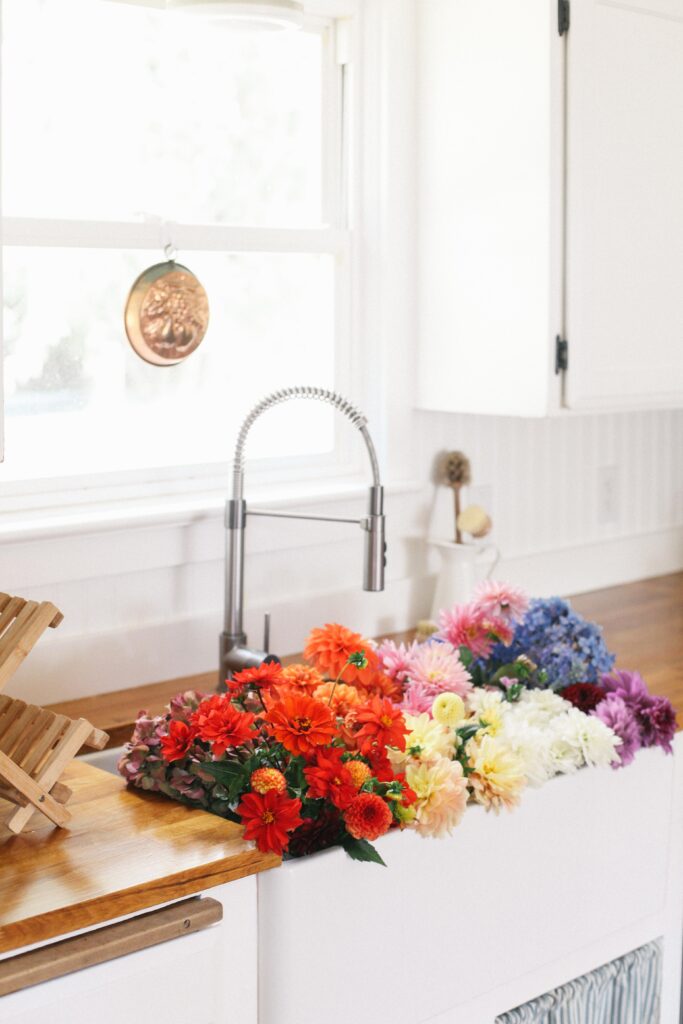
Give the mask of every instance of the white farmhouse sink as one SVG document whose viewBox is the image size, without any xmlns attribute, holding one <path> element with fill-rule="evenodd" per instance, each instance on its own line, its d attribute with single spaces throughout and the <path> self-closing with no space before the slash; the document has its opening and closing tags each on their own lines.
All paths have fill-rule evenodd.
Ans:
<svg viewBox="0 0 683 1024">
<path fill-rule="evenodd" d="M 352 862 L 339 848 L 283 864 L 280 868 L 258 875 L 259 1024 L 471 1024 L 492 1024 L 496 1016 L 660 936 L 664 936 L 664 982 L 661 1024 L 678 1024 L 683 906 L 683 745 L 679 734 L 676 757 L 665 757 L 660 750 L 640 750 L 633 764 L 622 770 L 581 769 L 576 775 L 558 777 L 539 790 L 527 789 L 516 812 L 494 815 L 472 806 L 449 840 L 425 840 L 411 832 L 390 834 L 376 843 L 389 867 Z M 115 773 L 119 749 L 85 756 L 89 763 Z"/>
<path fill-rule="evenodd" d="M 680 748 L 676 760 L 657 750 L 640 751 L 632 765 L 622 771 L 585 769 L 573 776 L 556 778 L 539 790 L 527 790 L 517 811 L 496 816 L 471 807 L 450 840 L 424 840 L 413 833 L 391 834 L 377 844 L 389 868 L 352 862 L 341 850 L 331 850 L 259 876 L 259 1024 L 424 1024 L 491 1024 L 496 1016 L 659 936 L 665 935 L 665 985 L 662 1024 L 676 1023 L 680 972 L 680 933 L 683 878 L 681 790 L 673 788 L 681 763 Z"/>
</svg>

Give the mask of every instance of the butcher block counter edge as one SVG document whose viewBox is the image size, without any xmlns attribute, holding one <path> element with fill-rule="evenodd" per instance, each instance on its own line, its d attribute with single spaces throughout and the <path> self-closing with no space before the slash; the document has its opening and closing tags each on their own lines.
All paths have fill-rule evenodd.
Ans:
<svg viewBox="0 0 683 1024">
<path fill-rule="evenodd" d="M 27 831 L 17 837 L 3 824 L 12 806 L 0 800 L 0 954 L 142 911 L 280 865 L 279 857 L 263 854 L 242 837 L 242 827 L 209 813 L 192 809 L 157 795 L 128 790 L 123 780 L 77 760 L 67 770 L 63 779 L 74 792 L 69 807 L 73 816 L 66 829 L 57 829 L 36 812 Z"/>
</svg>

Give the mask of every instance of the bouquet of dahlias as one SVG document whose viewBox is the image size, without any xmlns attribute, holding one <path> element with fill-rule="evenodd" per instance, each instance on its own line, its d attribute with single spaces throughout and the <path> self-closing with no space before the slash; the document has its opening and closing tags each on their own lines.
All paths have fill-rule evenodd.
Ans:
<svg viewBox="0 0 683 1024">
<path fill-rule="evenodd" d="M 154 719 L 142 714 L 118 768 L 129 782 L 240 822 L 260 849 L 296 857 L 339 844 L 355 859 L 384 863 L 371 843 L 392 828 L 412 828 L 425 837 L 449 834 L 472 802 L 494 811 L 515 808 L 526 785 L 539 786 L 557 774 L 573 772 L 584 766 L 618 767 L 630 763 L 639 747 L 658 745 L 669 753 L 676 727 L 674 710 L 666 698 L 651 695 L 639 674 L 615 671 L 598 627 L 586 622 L 559 599 L 529 601 L 519 590 L 494 583 L 484 583 L 471 603 L 441 613 L 438 631 L 425 642 L 407 645 L 386 641 L 378 645 L 335 623 L 311 632 L 302 663 L 284 668 L 275 662 L 236 674 L 224 695 L 182 694 L 173 700 L 166 714 Z"/>
<path fill-rule="evenodd" d="M 392 767 L 387 750 L 404 751 L 406 730 L 404 716 L 392 698 L 399 698 L 402 690 L 380 671 L 378 658 L 368 641 L 336 624 L 313 632 L 309 644 L 319 667 L 303 664 L 284 668 L 275 662 L 237 673 L 228 683 L 228 693 L 209 696 L 188 692 L 173 699 L 167 713 L 154 719 L 142 714 L 118 768 L 129 782 L 244 824 L 245 835 L 263 851 L 296 856 L 339 844 L 355 859 L 384 863 L 370 842 L 402 822 L 415 798 L 402 773 Z"/>
</svg>

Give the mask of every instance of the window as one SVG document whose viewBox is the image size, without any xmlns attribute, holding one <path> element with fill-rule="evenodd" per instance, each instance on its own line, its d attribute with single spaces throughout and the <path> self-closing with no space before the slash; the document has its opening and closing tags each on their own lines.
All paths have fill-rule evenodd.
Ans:
<svg viewBox="0 0 683 1024">
<path fill-rule="evenodd" d="M 2 480 L 43 479 L 138 470 L 191 473 L 228 460 L 238 423 L 254 401 L 276 387 L 303 382 L 344 389 L 348 372 L 349 236 L 344 219 L 342 70 L 335 59 L 334 21 L 313 18 L 302 32 L 243 32 L 225 23 L 109 0 L 2 0 L 2 192 L 6 439 Z M 211 323 L 198 351 L 176 367 L 148 367 L 128 346 L 123 327 L 123 309 L 130 285 L 144 268 L 163 259 L 167 245 L 200 278 L 209 296 Z M 254 429 L 251 456 L 308 459 L 339 452 L 331 411 L 311 406 L 305 418 L 273 412 Z"/>
</svg>

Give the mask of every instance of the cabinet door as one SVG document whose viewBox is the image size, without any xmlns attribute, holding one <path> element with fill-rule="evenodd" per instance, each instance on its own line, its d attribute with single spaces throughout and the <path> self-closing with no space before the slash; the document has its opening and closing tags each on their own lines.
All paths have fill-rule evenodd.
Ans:
<svg viewBox="0 0 683 1024">
<path fill-rule="evenodd" d="M 683 0 L 571 0 L 571 25 L 567 38 L 567 265 L 566 326 L 570 349 L 565 401 L 572 408 L 651 407 L 683 403 Z"/>
<path fill-rule="evenodd" d="M 423 409 L 514 415 L 544 415 L 559 398 L 559 385 L 553 374 L 554 340 L 561 322 L 563 43 L 557 32 L 557 7 L 548 0 L 514 3 L 509 0 L 417 0 L 418 343 L 419 361 L 418 405 Z"/>
</svg>

